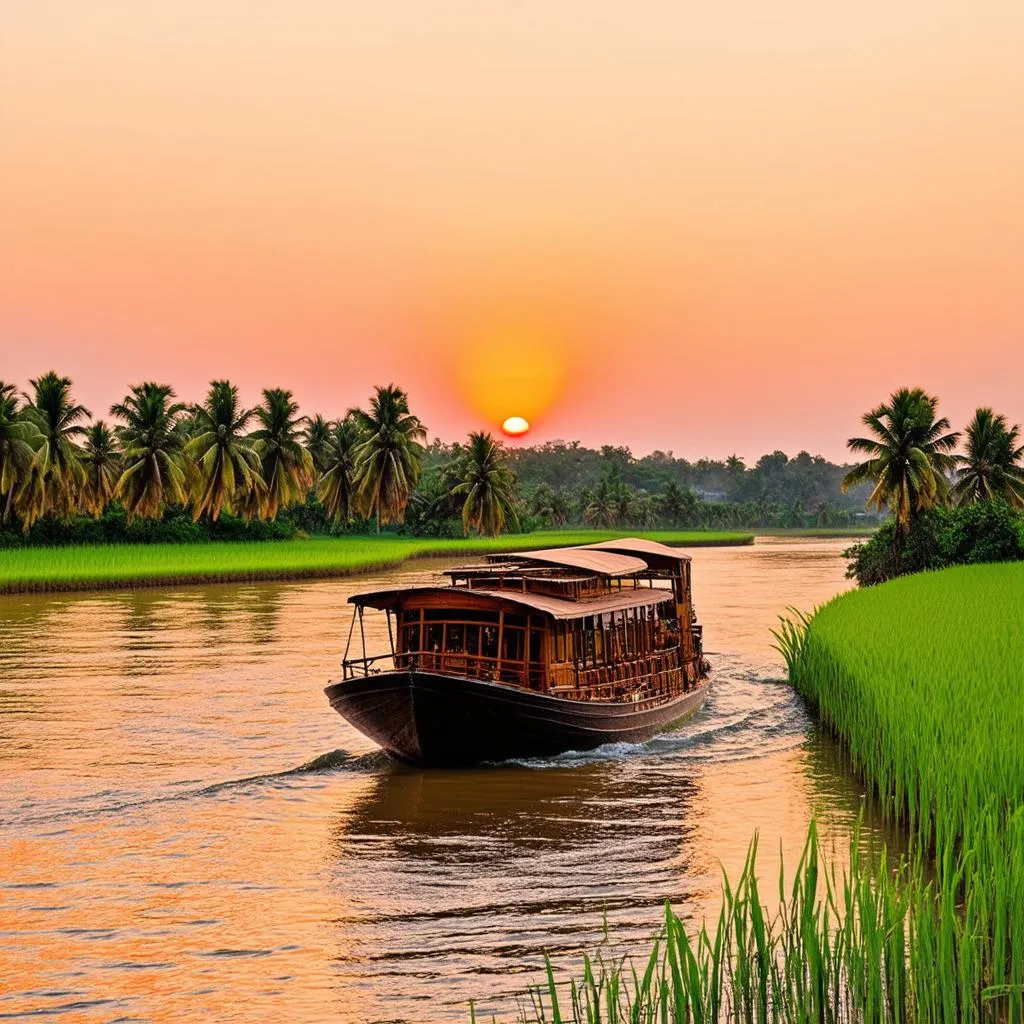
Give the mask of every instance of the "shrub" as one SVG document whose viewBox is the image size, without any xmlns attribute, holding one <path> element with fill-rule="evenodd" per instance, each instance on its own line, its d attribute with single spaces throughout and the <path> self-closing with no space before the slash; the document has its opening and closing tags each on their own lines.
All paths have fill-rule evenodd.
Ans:
<svg viewBox="0 0 1024 1024">
<path fill-rule="evenodd" d="M 853 546 L 844 553 L 850 560 L 846 574 L 864 586 L 880 583 L 899 576 L 957 565 L 1024 560 L 1024 518 L 999 499 L 960 507 L 934 509 L 920 515 L 915 521 L 907 538 L 901 542 L 893 521 L 884 524 L 868 542 Z"/>
</svg>

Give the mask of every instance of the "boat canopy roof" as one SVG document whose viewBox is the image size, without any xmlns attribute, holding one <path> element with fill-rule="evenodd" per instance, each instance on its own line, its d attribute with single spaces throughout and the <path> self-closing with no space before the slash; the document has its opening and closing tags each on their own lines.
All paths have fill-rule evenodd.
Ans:
<svg viewBox="0 0 1024 1024">
<path fill-rule="evenodd" d="M 390 610 L 406 598 L 432 595 L 441 596 L 449 600 L 453 612 L 461 606 L 472 607 L 475 598 L 486 598 L 549 615 L 558 620 L 578 619 L 593 615 L 640 607 L 649 607 L 674 600 L 672 591 L 664 588 L 645 587 L 619 591 L 582 601 L 568 600 L 541 594 L 502 590 L 455 588 L 448 586 L 422 586 L 383 590 L 352 595 L 348 600 L 358 606 Z"/>
<path fill-rule="evenodd" d="M 616 577 L 631 576 L 644 571 L 648 568 L 647 562 L 633 555 L 605 551 L 587 546 L 558 548 L 519 552 L 490 554 L 486 556 L 489 562 L 501 562 L 536 563 L 583 570 L 592 574 L 605 577 Z"/>
<path fill-rule="evenodd" d="M 642 538 L 621 538 L 612 540 L 598 542 L 585 546 L 589 549 L 631 555 L 646 559 L 652 557 L 668 559 L 679 562 L 691 562 L 691 557 L 679 549 L 654 541 Z"/>
</svg>

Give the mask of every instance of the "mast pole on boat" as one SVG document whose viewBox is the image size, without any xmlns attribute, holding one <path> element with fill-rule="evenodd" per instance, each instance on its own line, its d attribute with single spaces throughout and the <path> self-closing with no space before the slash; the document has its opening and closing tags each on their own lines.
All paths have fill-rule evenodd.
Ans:
<svg viewBox="0 0 1024 1024">
<path fill-rule="evenodd" d="M 352 617 L 350 621 L 350 627 L 343 657 L 343 661 L 347 661 L 349 656 L 354 629 L 356 617 L 358 613 L 358 606 L 354 605 Z"/>
<path fill-rule="evenodd" d="M 392 630 L 391 613 L 390 609 L 385 609 L 386 617 L 387 621 L 391 656 L 393 660 L 396 653 L 394 639 L 394 635 Z M 396 620 L 397 618 L 397 611 L 396 613 Z"/>
<path fill-rule="evenodd" d="M 363 605 L 358 605 L 358 613 L 362 646 L 362 654 L 364 669 L 368 675 L 367 657 L 366 644 L 364 626 Z"/>
</svg>

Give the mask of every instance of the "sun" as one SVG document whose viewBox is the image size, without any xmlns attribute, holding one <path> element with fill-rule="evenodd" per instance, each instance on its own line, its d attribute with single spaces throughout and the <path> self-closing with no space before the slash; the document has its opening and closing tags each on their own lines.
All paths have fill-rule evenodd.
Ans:
<svg viewBox="0 0 1024 1024">
<path fill-rule="evenodd" d="M 502 429 L 508 436 L 520 436 L 526 434 L 530 428 L 529 422 L 523 416 L 510 416 L 503 421 L 502 425 Z"/>
</svg>

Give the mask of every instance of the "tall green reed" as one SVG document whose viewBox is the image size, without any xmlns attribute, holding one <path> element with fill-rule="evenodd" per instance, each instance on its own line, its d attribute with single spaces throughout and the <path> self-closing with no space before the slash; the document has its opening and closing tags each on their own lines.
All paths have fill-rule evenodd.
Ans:
<svg viewBox="0 0 1024 1024">
<path fill-rule="evenodd" d="M 1024 1017 L 1024 564 L 965 567 L 908 578 L 841 596 L 810 616 L 791 610 L 774 635 L 794 685 L 847 747 L 856 769 L 878 796 L 886 816 L 907 828 L 910 852 L 892 864 L 885 850 L 866 862 L 856 835 L 851 839 L 849 865 L 840 875 L 824 867 L 814 826 L 790 884 L 780 874 L 778 911 L 768 914 L 758 889 L 755 841 L 735 887 L 726 878 L 718 921 L 691 934 L 670 908 L 642 975 L 625 964 L 585 968 L 583 985 L 570 985 L 568 1005 L 551 1019 L 579 1024 L 619 1021 L 641 1024 L 724 1021 L 896 1024 L 1023 1021 Z M 547 1011 L 558 1005 L 559 990 L 549 965 L 547 989 L 537 992 L 523 1021 L 547 1021 Z"/>
</svg>

